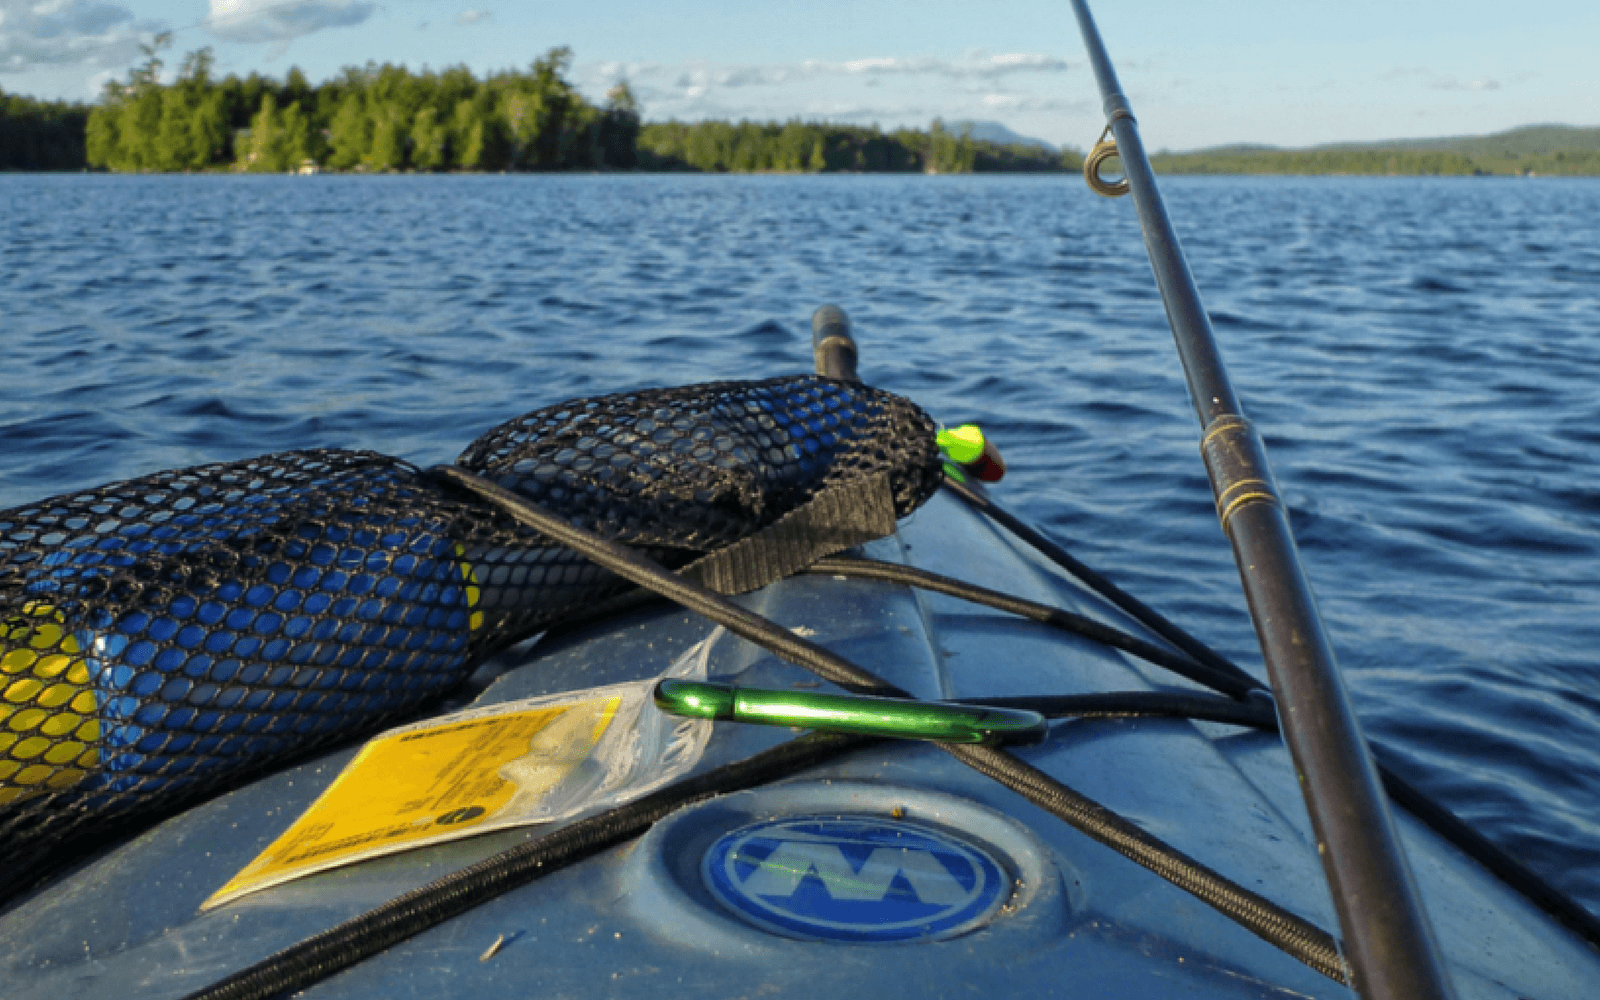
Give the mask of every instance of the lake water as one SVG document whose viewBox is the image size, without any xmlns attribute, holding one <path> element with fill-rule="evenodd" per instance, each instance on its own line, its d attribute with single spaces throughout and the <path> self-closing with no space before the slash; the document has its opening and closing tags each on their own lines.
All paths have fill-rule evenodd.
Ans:
<svg viewBox="0 0 1600 1000">
<path fill-rule="evenodd" d="M 1198 433 L 1129 202 L 1099 200 L 1074 177 L 702 176 L 160 177 L 0 175 L 0 507 L 160 469 L 311 445 L 373 448 L 425 463 L 446 461 L 491 424 L 572 395 L 810 370 L 808 315 L 820 303 L 839 302 L 855 319 L 867 379 L 915 398 L 944 422 L 980 421 L 1001 444 L 1012 470 L 995 495 L 1115 580 L 1259 674 L 1259 657 L 1196 450 Z M 1323 613 L 1369 734 L 1394 750 L 1403 772 L 1500 844 L 1600 913 L 1600 327 L 1600 179 L 1170 178 L 1163 185 L 1246 409 L 1264 431 Z"/>
</svg>

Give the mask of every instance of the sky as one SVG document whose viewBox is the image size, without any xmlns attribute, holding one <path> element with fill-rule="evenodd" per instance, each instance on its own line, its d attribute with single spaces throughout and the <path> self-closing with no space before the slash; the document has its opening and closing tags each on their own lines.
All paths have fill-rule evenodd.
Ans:
<svg viewBox="0 0 1600 1000">
<path fill-rule="evenodd" d="M 163 54 L 170 74 L 187 52 L 211 46 L 218 74 L 259 72 L 280 78 L 293 65 L 318 82 L 347 65 L 390 61 L 418 70 L 464 64 L 477 73 L 524 67 L 554 45 L 572 47 L 571 82 L 596 102 L 620 79 L 631 84 L 647 119 L 801 119 L 925 129 L 931 120 L 999 122 L 1024 135 L 1086 149 L 1103 125 L 1097 93 L 1067 0 L 880 0 L 856 4 L 833 0 L 678 0 L 672 3 L 613 0 L 606 4 L 512 0 L 0 0 L 0 90 L 43 98 L 93 100 L 108 79 L 123 78 L 156 32 L 173 31 L 172 48 Z M 1600 126 L 1600 2 L 1557 0 L 1516 5 L 1468 0 L 1308 2 L 1304 0 L 1098 0 L 1095 14 L 1149 149 L 1182 150 L 1242 142 L 1298 147 L 1328 142 L 1484 134 L 1530 123 Z"/>
</svg>

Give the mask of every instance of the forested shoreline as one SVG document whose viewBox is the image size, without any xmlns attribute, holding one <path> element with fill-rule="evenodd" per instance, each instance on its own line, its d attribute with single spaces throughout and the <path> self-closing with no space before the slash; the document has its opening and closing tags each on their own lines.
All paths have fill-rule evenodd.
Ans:
<svg viewBox="0 0 1600 1000">
<path fill-rule="evenodd" d="M 786 123 L 728 122 L 719 121 L 650 123 L 643 126 L 639 138 L 640 165 L 648 169 L 683 169 L 712 172 L 914 172 L 937 173 L 1077 171 L 1082 167 L 1082 156 L 1072 149 L 1058 154 L 1040 147 L 1016 143 L 1006 145 L 980 140 L 948 129 L 937 119 L 927 132 L 905 129 L 885 133 L 878 129 L 791 121 Z"/>
<path fill-rule="evenodd" d="M 760 172 L 884 171 L 945 173 L 1076 170 L 1082 157 L 1023 144 L 999 145 L 946 129 L 936 120 L 928 132 L 854 127 L 812 122 L 642 122 L 637 102 L 624 82 L 612 89 L 601 107 L 586 100 L 566 79 L 571 50 L 553 48 L 524 72 L 506 71 L 478 79 L 465 67 L 417 73 L 390 64 L 349 67 L 316 87 L 294 68 L 281 81 L 256 74 L 215 79 L 211 54 L 206 48 L 185 56 L 171 83 L 161 83 L 160 37 L 125 81 L 109 83 L 97 105 L 46 104 L 16 97 L 0 128 L 27 132 L 31 144 L 5 144 L 22 152 L 0 163 L 0 169 L 94 169 L 121 172 L 391 172 L 605 170 Z"/>
<path fill-rule="evenodd" d="M 464 67 L 415 74 L 396 65 L 349 67 L 332 79 L 313 87 L 296 68 L 281 81 L 256 74 L 213 80 L 211 54 L 205 49 L 187 56 L 170 86 L 157 81 L 161 61 L 154 54 L 122 84 L 112 85 L 87 118 L 86 166 L 123 172 L 228 170 L 281 173 L 302 170 L 368 171 L 630 169 L 636 165 L 639 116 L 625 85 L 614 89 L 604 108 L 589 104 L 564 78 L 571 51 L 558 47 L 535 61 L 527 72 L 500 72 L 480 80 Z"/>
<path fill-rule="evenodd" d="M 81 170 L 85 165 L 85 134 L 91 106 L 64 102 L 46 102 L 0 92 L 0 171 L 35 170 Z"/>
<path fill-rule="evenodd" d="M 1505 175 L 1538 176 L 1600 176 L 1600 151 L 1569 149 L 1487 152 L 1406 148 L 1330 148 L 1307 150 L 1221 150 L 1174 154 L 1161 152 L 1151 156 L 1152 168 L 1162 174 L 1410 176 L 1482 176 Z"/>
<path fill-rule="evenodd" d="M 585 99 L 565 77 L 572 55 L 566 47 L 553 48 L 524 71 L 503 71 L 478 79 L 466 66 L 418 73 L 390 64 L 347 67 L 337 76 L 314 87 L 296 67 L 281 80 L 256 74 L 215 79 L 209 48 L 185 55 L 170 83 L 162 83 L 164 35 L 157 37 L 125 80 L 109 82 L 95 105 L 42 101 L 0 93 L 0 170 L 106 170 L 118 172 L 480 172 L 578 170 L 742 172 L 1052 172 L 1080 170 L 1083 156 L 1073 149 L 1058 153 L 1037 145 L 983 141 L 935 120 L 928 130 L 866 128 L 819 122 L 645 122 L 627 83 L 618 83 L 598 106 Z M 1300 150 L 1237 146 L 1152 156 L 1152 166 L 1162 174 L 1537 175 L 1600 175 L 1600 130 L 1541 126 L 1476 138 L 1339 145 Z"/>
</svg>

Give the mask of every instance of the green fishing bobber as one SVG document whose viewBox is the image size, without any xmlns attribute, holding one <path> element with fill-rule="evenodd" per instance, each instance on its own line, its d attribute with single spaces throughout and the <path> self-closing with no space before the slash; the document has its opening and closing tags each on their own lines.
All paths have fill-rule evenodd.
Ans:
<svg viewBox="0 0 1600 1000">
<path fill-rule="evenodd" d="M 1005 475 L 1006 467 L 997 447 L 986 436 L 977 424 L 965 424 L 952 428 L 943 428 L 938 431 L 936 442 L 950 460 L 966 472 L 985 482 L 997 482 Z"/>
<path fill-rule="evenodd" d="M 398 459 L 371 452 L 307 450 L 165 472 L 0 511 L 0 868 L 19 859 L 22 845 L 59 841 L 111 816 L 187 802 L 326 744 L 350 738 L 420 708 L 461 682 L 480 658 L 586 609 L 625 586 L 620 579 L 446 481 Z M 498 427 L 470 447 L 457 463 L 566 520 L 675 566 L 749 536 L 842 481 L 882 483 L 897 517 L 910 512 L 938 486 L 932 422 L 910 402 L 868 387 L 808 377 L 656 390 L 560 403 Z"/>
</svg>

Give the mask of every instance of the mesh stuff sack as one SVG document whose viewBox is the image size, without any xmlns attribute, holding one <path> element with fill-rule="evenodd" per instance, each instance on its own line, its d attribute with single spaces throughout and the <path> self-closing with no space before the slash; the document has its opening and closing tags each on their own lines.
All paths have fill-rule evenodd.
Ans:
<svg viewBox="0 0 1600 1000">
<path fill-rule="evenodd" d="M 459 683 L 478 660 L 626 586 L 603 570 L 401 460 L 371 452 L 311 449 L 154 474 L 0 512 L 0 869 L 17 867 L 44 846 L 96 831 L 110 818 L 165 809 L 237 782 L 285 760 L 371 730 L 414 710 Z M 469 447 L 457 464 L 516 491 L 558 515 L 677 567 L 746 540 L 849 484 L 877 480 L 887 484 L 895 515 L 908 514 L 936 488 L 940 469 L 931 420 L 905 399 L 856 384 L 808 376 L 755 382 L 721 383 L 569 401 L 500 426 Z"/>
</svg>

